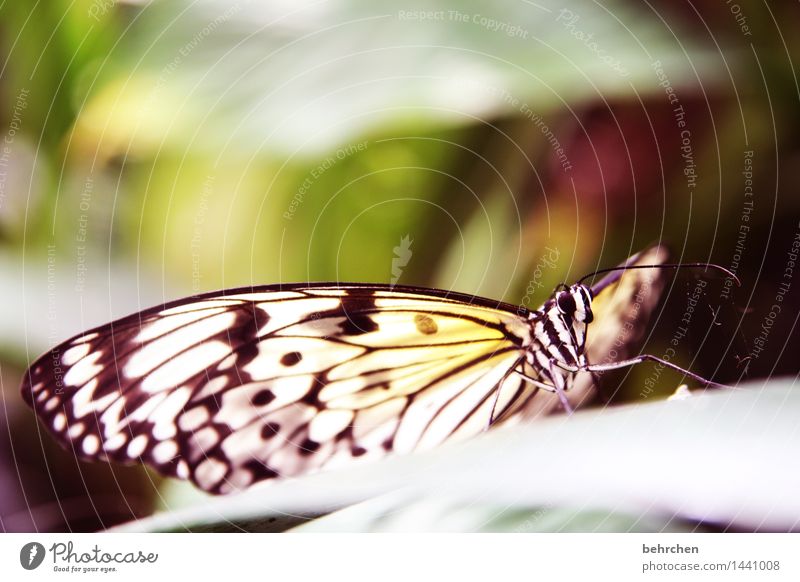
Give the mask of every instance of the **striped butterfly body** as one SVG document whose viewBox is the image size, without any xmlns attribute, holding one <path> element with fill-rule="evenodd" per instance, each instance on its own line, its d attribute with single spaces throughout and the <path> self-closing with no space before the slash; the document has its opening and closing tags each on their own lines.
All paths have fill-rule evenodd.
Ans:
<svg viewBox="0 0 800 582">
<path fill-rule="evenodd" d="M 83 459 L 126 462 L 143 461 L 167 476 L 190 479 L 206 492 L 229 493 L 269 478 L 299 475 L 395 453 L 407 453 L 476 434 L 498 424 L 506 424 L 579 403 L 594 387 L 589 362 L 608 363 L 626 356 L 660 295 L 663 283 L 656 270 L 617 271 L 591 287 L 578 284 L 559 290 L 537 311 L 450 292 L 409 287 L 355 284 L 299 284 L 239 289 L 182 300 L 139 313 L 81 334 L 57 347 L 30 365 L 21 392 L 57 440 Z M 664 263 L 666 253 L 657 246 L 629 259 L 623 266 Z"/>
</svg>

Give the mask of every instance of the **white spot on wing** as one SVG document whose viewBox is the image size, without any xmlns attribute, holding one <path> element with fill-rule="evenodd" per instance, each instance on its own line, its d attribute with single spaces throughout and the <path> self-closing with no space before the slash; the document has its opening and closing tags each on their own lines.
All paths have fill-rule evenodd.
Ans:
<svg viewBox="0 0 800 582">
<path fill-rule="evenodd" d="M 354 415 L 352 411 L 346 410 L 334 410 L 326 409 L 317 414 L 311 421 L 309 427 L 309 438 L 314 441 L 322 443 L 330 440 L 347 428 L 350 424 Z"/>
<path fill-rule="evenodd" d="M 103 410 L 119 397 L 118 393 L 113 392 L 99 399 L 95 400 L 94 395 L 98 385 L 98 378 L 94 378 L 72 396 L 73 413 L 76 418 L 80 418 L 95 411 Z"/>
<path fill-rule="evenodd" d="M 71 366 L 75 364 L 89 353 L 91 346 L 87 343 L 82 343 L 70 348 L 63 353 L 62 360 L 62 365 Z"/>
<path fill-rule="evenodd" d="M 217 394 L 227 386 L 228 382 L 228 376 L 218 376 L 208 381 L 197 394 L 193 395 L 192 401 L 199 401 L 209 396 Z"/>
<path fill-rule="evenodd" d="M 341 305 L 341 301 L 337 298 L 313 298 L 286 302 L 277 306 L 269 303 L 261 303 L 256 305 L 270 316 L 269 320 L 258 332 L 259 337 L 265 336 L 277 330 L 309 318 L 314 313 L 335 309 Z"/>
<path fill-rule="evenodd" d="M 208 458 L 201 463 L 195 470 L 194 477 L 201 486 L 205 488 L 211 488 L 222 479 L 227 471 L 227 466 L 222 462 L 212 458 Z"/>
<path fill-rule="evenodd" d="M 166 397 L 167 393 L 162 392 L 153 396 L 146 400 L 136 409 L 132 412 L 128 411 L 127 417 L 123 420 L 123 424 L 126 424 L 131 421 L 144 421 L 148 420 L 150 415 L 155 409 Z"/>
<path fill-rule="evenodd" d="M 276 398 L 266 409 L 270 410 L 277 408 L 298 400 L 307 394 L 312 387 L 313 380 L 311 376 L 288 376 L 278 378 L 271 382 L 271 389 Z"/>
<path fill-rule="evenodd" d="M 253 479 L 253 475 L 250 470 L 243 468 L 237 468 L 228 479 L 228 481 L 233 489 L 244 489 L 252 483 Z"/>
<path fill-rule="evenodd" d="M 168 360 L 177 356 L 192 346 L 203 342 L 209 338 L 229 328 L 235 320 L 235 314 L 229 312 L 221 313 L 191 324 L 159 338 L 145 345 L 131 357 L 125 366 L 124 371 L 125 375 L 130 378 L 138 378 L 152 371 Z M 86 361 L 86 358 L 79 365 Z"/>
<path fill-rule="evenodd" d="M 182 479 L 187 479 L 189 476 L 189 470 L 188 465 L 183 459 L 177 463 L 176 472 L 177 476 Z"/>
<path fill-rule="evenodd" d="M 83 433 L 85 429 L 85 424 L 82 422 L 74 422 L 70 427 L 68 431 L 68 435 L 71 439 L 75 439 Z"/>
<path fill-rule="evenodd" d="M 54 418 L 52 423 L 55 430 L 59 432 L 63 430 L 66 426 L 66 418 L 65 414 L 60 412 L 61 413 L 56 414 Z"/>
<path fill-rule="evenodd" d="M 176 433 L 176 419 L 191 395 L 191 388 L 184 387 L 176 390 L 171 394 L 154 410 L 149 419 L 154 425 L 152 433 L 157 440 L 163 440 L 174 437 Z"/>
<path fill-rule="evenodd" d="M 142 434 L 135 437 L 129 444 L 126 452 L 128 456 L 132 458 L 136 458 L 140 456 L 145 450 L 147 446 L 148 442 L 148 436 Z"/>
<path fill-rule="evenodd" d="M 126 434 L 118 433 L 109 438 L 105 443 L 104 448 L 108 451 L 115 451 L 119 449 L 126 444 L 127 440 Z"/>
<path fill-rule="evenodd" d="M 220 341 L 207 341 L 174 357 L 146 377 L 141 385 L 142 390 L 149 393 L 154 393 L 173 388 L 206 369 L 212 363 L 220 359 L 230 352 L 231 348 L 228 344 Z"/>
<path fill-rule="evenodd" d="M 163 335 L 185 325 L 187 325 L 195 321 L 223 312 L 225 308 L 219 308 L 213 309 L 192 311 L 168 316 L 162 316 L 141 328 L 140 333 L 136 336 L 135 341 L 143 342 L 148 341 Z"/>
<path fill-rule="evenodd" d="M 160 443 L 154 447 L 152 453 L 154 461 L 162 464 L 167 462 L 174 458 L 178 451 L 177 444 L 171 440 L 167 440 Z"/>
<path fill-rule="evenodd" d="M 197 406 L 191 409 L 180 416 L 179 421 L 180 428 L 185 431 L 192 431 L 198 428 L 209 420 L 210 416 L 207 410 L 204 406 Z"/>
<path fill-rule="evenodd" d="M 88 355 L 79 361 L 67 371 L 63 378 L 63 382 L 67 385 L 74 386 L 82 386 L 102 371 L 103 367 L 94 363 L 98 361 L 102 354 L 100 351 L 96 351 Z"/>
<path fill-rule="evenodd" d="M 225 370 L 231 368 L 235 363 L 238 357 L 238 354 L 234 352 L 224 359 L 217 367 L 218 370 Z"/>
<path fill-rule="evenodd" d="M 195 450 L 193 456 L 191 457 L 196 458 L 203 456 L 210 449 L 216 445 L 219 439 L 217 431 L 213 427 L 207 426 L 204 428 L 191 434 L 190 443 Z"/>
<path fill-rule="evenodd" d="M 100 446 L 100 442 L 98 437 L 93 434 L 89 434 L 83 439 L 82 446 L 83 452 L 87 455 L 93 455 L 97 453 Z"/>
<path fill-rule="evenodd" d="M 100 417 L 100 421 L 104 428 L 104 434 L 106 438 L 118 432 L 118 431 L 122 424 L 122 418 L 125 406 L 125 401 L 123 398 L 119 398 L 104 411 Z"/>
</svg>

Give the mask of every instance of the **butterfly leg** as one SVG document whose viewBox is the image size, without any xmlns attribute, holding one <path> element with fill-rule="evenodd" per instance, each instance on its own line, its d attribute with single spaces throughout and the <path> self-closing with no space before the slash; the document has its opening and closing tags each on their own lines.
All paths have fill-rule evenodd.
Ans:
<svg viewBox="0 0 800 582">
<path fill-rule="evenodd" d="M 567 399 L 563 385 L 558 386 L 556 382 L 549 384 L 536 379 L 529 376 L 523 372 L 515 369 L 515 373 L 517 374 L 530 384 L 548 391 L 556 393 L 564 409 L 568 414 L 572 414 L 573 410 Z M 559 379 L 562 376 L 558 375 Z"/>
<path fill-rule="evenodd" d="M 607 390 L 602 389 L 604 388 L 601 382 L 600 374 L 595 371 L 589 370 L 593 387 L 599 399 L 602 403 L 606 405 L 610 403 L 612 398 L 615 396 L 618 389 L 614 390 L 611 394 L 607 394 Z"/>
<path fill-rule="evenodd" d="M 507 371 L 497 385 L 491 411 L 485 430 L 489 429 L 497 418 L 497 407 L 505 380 L 513 373 L 515 372 L 517 367 L 524 361 L 524 356 L 519 358 L 512 368 Z"/>
<path fill-rule="evenodd" d="M 566 395 L 564 378 L 557 370 L 557 362 L 551 358 L 549 365 L 550 369 L 550 375 L 554 385 L 556 393 L 566 413 L 570 415 L 572 414 L 573 410 Z"/>
<path fill-rule="evenodd" d="M 730 386 L 722 384 L 706 379 L 701 376 L 665 360 L 649 354 L 644 354 L 631 358 L 607 364 L 591 364 L 580 367 L 562 367 L 569 371 L 574 371 L 583 370 L 591 372 L 602 372 L 614 370 L 639 364 L 648 361 L 654 362 L 681 373 L 705 386 L 714 386 L 722 388 L 730 388 Z"/>
</svg>

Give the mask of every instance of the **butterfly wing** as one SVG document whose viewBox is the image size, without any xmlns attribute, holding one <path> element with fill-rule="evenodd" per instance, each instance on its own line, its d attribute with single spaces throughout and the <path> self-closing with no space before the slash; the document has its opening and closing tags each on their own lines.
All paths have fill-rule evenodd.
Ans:
<svg viewBox="0 0 800 582">
<path fill-rule="evenodd" d="M 516 307 L 457 294 L 397 286 L 306 284 L 242 289 L 184 300 L 136 314 L 77 336 L 40 358 L 30 367 L 22 387 L 23 396 L 59 441 L 81 458 L 121 461 L 144 461 L 165 475 L 191 479 L 199 487 L 215 493 L 229 492 L 272 477 L 299 475 L 341 463 L 427 448 L 448 439 L 465 437 L 484 430 L 494 419 L 514 413 L 530 395 L 530 390 L 511 370 L 519 363 L 530 331 Z"/>
</svg>

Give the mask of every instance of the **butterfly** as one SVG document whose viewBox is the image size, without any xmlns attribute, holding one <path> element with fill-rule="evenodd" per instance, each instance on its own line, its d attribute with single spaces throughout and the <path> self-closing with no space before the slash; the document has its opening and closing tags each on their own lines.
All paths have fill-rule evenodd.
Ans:
<svg viewBox="0 0 800 582">
<path fill-rule="evenodd" d="M 382 457 L 390 453 L 409 453 L 474 435 L 490 427 L 518 422 L 561 408 L 569 410 L 593 391 L 595 374 L 653 358 L 645 355 L 626 360 L 664 288 L 660 271 L 649 267 L 664 265 L 667 251 L 656 245 L 628 259 L 595 284 L 563 285 L 536 310 L 446 291 L 394 285 L 311 283 L 241 288 L 174 301 L 85 332 L 61 344 L 34 362 L 24 377 L 21 394 L 58 441 L 82 459 L 146 463 L 167 476 L 188 479 L 205 491 L 220 494 L 241 490 L 266 479 L 289 477 Z"/>
</svg>

